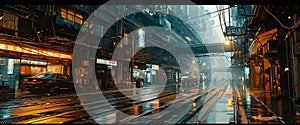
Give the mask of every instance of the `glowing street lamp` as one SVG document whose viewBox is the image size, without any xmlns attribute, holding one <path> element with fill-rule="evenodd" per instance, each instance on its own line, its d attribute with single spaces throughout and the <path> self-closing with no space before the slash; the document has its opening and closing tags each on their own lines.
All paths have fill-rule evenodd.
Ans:
<svg viewBox="0 0 300 125">
<path fill-rule="evenodd" d="M 289 68 L 287 66 L 284 71 L 285 72 L 289 71 Z"/>
<path fill-rule="evenodd" d="M 188 42 L 192 41 L 192 38 L 188 36 L 185 36 L 186 40 L 190 41 Z"/>
<path fill-rule="evenodd" d="M 231 40 L 227 39 L 224 41 L 225 46 L 226 45 L 230 45 L 231 44 Z"/>
<path fill-rule="evenodd" d="M 138 34 L 144 34 L 144 30 L 141 28 L 138 29 Z"/>
<path fill-rule="evenodd" d="M 193 65 L 195 63 L 197 62 L 194 60 L 192 60 Z"/>
</svg>

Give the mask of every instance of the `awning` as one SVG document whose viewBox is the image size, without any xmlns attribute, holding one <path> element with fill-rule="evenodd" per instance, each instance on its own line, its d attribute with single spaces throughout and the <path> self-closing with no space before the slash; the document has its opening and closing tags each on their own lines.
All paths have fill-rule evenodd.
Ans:
<svg viewBox="0 0 300 125">
<path fill-rule="evenodd" d="M 252 43 L 249 48 L 249 53 L 250 55 L 257 54 L 257 50 L 258 50 L 260 46 L 265 45 L 270 39 L 274 37 L 277 32 L 277 28 L 270 30 L 266 32 L 259 34 L 258 34 Z"/>
<path fill-rule="evenodd" d="M 268 60 L 264 58 L 263 60 L 264 62 L 264 70 L 269 69 L 267 68 L 271 67 L 271 65 L 269 61 L 270 60 Z"/>
<path fill-rule="evenodd" d="M 30 55 L 46 57 L 53 58 L 59 58 L 63 59 L 72 60 L 72 56 L 73 55 L 62 52 L 54 50 L 44 49 L 37 47 L 25 45 L 16 45 L 10 42 L 8 42 L 4 40 L 0 40 L 0 51 L 3 51 L 4 55 L 6 51 L 16 53 L 20 53 L 22 55 Z"/>
</svg>

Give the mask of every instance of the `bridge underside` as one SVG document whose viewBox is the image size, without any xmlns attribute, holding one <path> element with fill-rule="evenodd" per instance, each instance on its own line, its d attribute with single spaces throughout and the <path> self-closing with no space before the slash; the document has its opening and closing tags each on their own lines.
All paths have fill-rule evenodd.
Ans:
<svg viewBox="0 0 300 125">
<path fill-rule="evenodd" d="M 233 47 L 230 45 L 226 45 L 222 43 L 213 43 L 209 44 L 199 45 L 191 46 L 191 48 L 196 56 L 198 54 L 213 53 L 220 53 L 229 52 L 233 52 Z"/>
</svg>

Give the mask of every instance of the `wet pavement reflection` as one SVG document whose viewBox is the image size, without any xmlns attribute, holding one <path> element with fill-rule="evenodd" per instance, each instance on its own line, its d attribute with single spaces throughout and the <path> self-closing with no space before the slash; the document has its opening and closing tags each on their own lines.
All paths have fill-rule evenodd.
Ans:
<svg viewBox="0 0 300 125">
<path fill-rule="evenodd" d="M 106 123 L 118 123 L 123 121 L 119 119 L 119 113 L 109 109 L 101 110 L 110 105 L 128 115 L 132 118 L 125 118 L 123 123 L 150 123 L 158 121 L 160 122 L 175 123 L 188 115 L 187 119 L 194 116 L 190 114 L 198 112 L 204 102 L 210 100 L 209 98 L 214 98 L 207 104 L 212 104 L 212 102 L 217 102 L 225 89 L 218 89 L 205 92 L 205 94 L 200 90 L 196 90 L 192 89 L 188 91 L 184 91 L 178 100 L 183 100 L 177 102 L 178 98 L 178 91 L 171 89 L 166 89 L 159 94 L 155 93 L 155 89 L 151 90 L 148 88 L 141 89 L 132 89 L 127 91 L 130 96 L 125 96 L 124 93 L 118 90 L 108 91 L 103 94 L 110 103 L 107 104 L 102 100 L 87 105 L 89 106 L 84 108 L 82 103 L 79 99 L 78 96 L 88 97 L 95 96 L 100 93 L 95 93 L 91 92 L 79 95 L 74 94 L 64 94 L 53 96 L 35 96 L 31 97 L 14 99 L 4 103 L 0 104 L 1 108 L 0 113 L 0 123 L 9 124 L 13 123 L 20 124 L 41 124 L 45 123 L 56 124 L 66 123 L 83 124 L 89 124 L 87 123 L 97 124 L 96 120 L 100 119 L 106 121 Z M 163 112 L 166 114 L 160 114 L 172 103 L 178 103 L 176 109 L 178 109 L 175 114 L 170 112 Z M 91 115 L 87 113 L 87 110 L 94 110 L 95 115 Z M 188 108 L 191 108 L 187 114 L 183 113 L 181 116 L 181 113 Z M 143 116 L 147 116 L 141 120 L 135 119 L 135 117 L 140 117 Z M 205 96 L 209 95 L 207 99 Z M 100 111 L 100 107 L 102 107 Z"/>
<path fill-rule="evenodd" d="M 81 121 L 89 121 L 89 123 L 97 123 L 91 119 L 82 106 L 78 98 L 75 94 L 71 95 L 67 93 L 66 95 L 52 96 L 43 96 L 28 98 L 20 98 L 11 100 L 7 102 L 3 102 L 0 106 L 0 117 L 1 123 L 37 123 L 85 123 Z M 126 99 L 118 92 L 106 93 L 106 95 L 114 98 L 109 99 L 114 101 L 111 102 L 121 101 L 123 102 L 114 104 L 115 107 L 120 107 L 121 110 L 130 115 L 139 115 L 144 112 L 151 111 L 146 115 L 154 114 L 163 110 L 160 106 L 169 103 L 175 99 L 176 95 L 175 91 L 171 90 L 166 90 L 158 96 L 152 97 L 146 97 L 152 95 L 148 92 L 138 96 L 143 96 L 142 100 L 133 100 L 129 101 Z M 109 119 L 113 118 L 113 113 L 109 113 Z"/>
<path fill-rule="evenodd" d="M 245 109 L 246 111 L 247 116 L 251 123 L 273 124 L 299 124 L 300 122 L 300 118 L 297 112 L 299 111 L 297 109 L 298 103 L 292 101 L 290 98 L 282 97 L 275 95 L 276 94 L 271 95 L 271 94 L 272 93 L 259 90 L 251 90 L 251 105 L 247 104 Z"/>
</svg>

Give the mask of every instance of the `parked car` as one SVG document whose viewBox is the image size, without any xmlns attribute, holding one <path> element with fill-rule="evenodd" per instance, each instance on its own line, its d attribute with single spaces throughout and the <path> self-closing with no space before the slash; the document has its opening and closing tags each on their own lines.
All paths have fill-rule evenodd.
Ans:
<svg viewBox="0 0 300 125">
<path fill-rule="evenodd" d="M 65 75 L 56 73 L 42 73 L 44 74 L 40 74 L 33 76 L 24 78 L 23 85 L 22 89 L 36 94 L 39 93 L 52 94 L 56 94 L 64 90 L 66 90 L 75 91 L 75 87 L 71 78 Z"/>
</svg>

